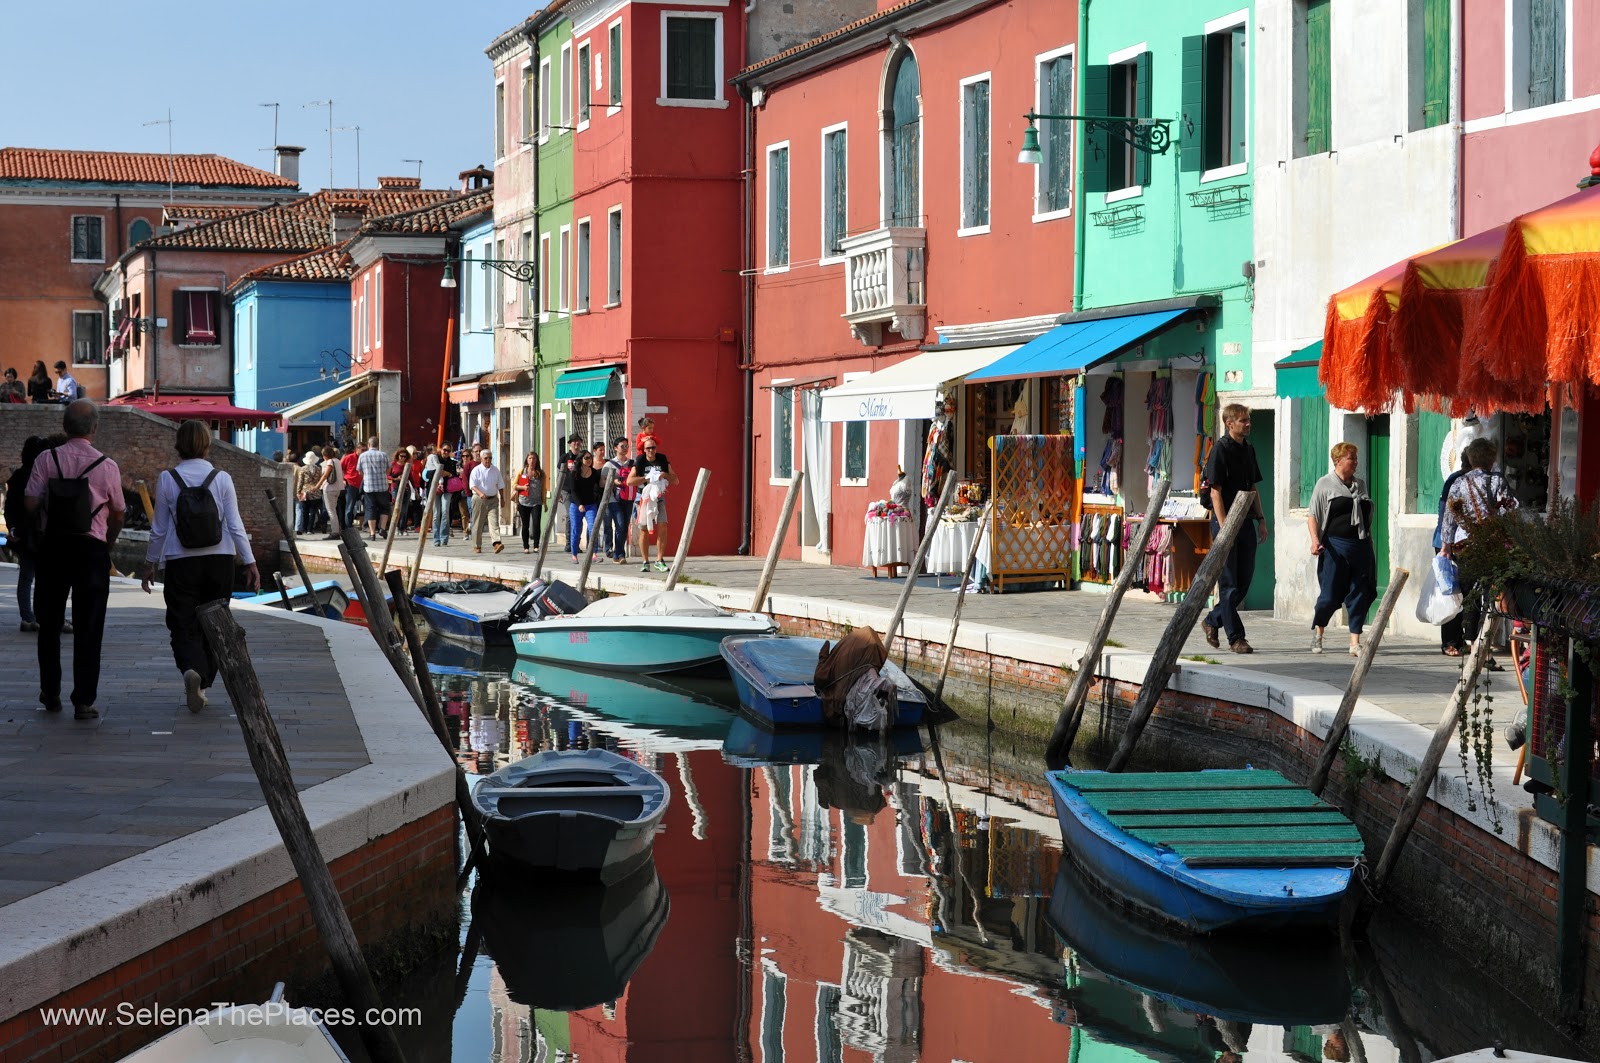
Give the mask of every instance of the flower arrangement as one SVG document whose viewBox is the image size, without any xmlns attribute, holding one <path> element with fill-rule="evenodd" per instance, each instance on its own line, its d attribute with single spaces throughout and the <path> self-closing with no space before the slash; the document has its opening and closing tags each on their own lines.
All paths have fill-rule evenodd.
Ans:
<svg viewBox="0 0 1600 1063">
<path fill-rule="evenodd" d="M 889 500 L 878 500 L 868 506 L 865 515 L 865 520 L 898 521 L 911 520 L 911 514 L 905 507 Z"/>
</svg>

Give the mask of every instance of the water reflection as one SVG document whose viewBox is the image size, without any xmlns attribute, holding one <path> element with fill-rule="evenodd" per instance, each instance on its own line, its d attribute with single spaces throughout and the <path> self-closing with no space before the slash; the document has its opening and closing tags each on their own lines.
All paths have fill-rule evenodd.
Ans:
<svg viewBox="0 0 1600 1063">
<path fill-rule="evenodd" d="M 542 1060 L 740 1061 L 1157 1060 L 1412 1063 L 1489 1043 L 1488 1032 L 1525 1046 L 1580 1055 L 1461 966 L 1390 962 L 1388 984 L 1368 951 L 1342 957 L 1326 945 L 1253 953 L 1163 935 L 1133 920 L 1072 874 L 1041 778 L 1026 769 L 998 772 L 982 737 L 950 736 L 941 780 L 917 733 L 891 735 L 891 744 L 837 734 L 771 735 L 737 716 L 725 685 L 648 682 L 487 659 L 476 676 L 436 676 L 457 716 L 461 760 L 481 773 L 544 749 L 603 747 L 637 759 L 666 777 L 675 793 L 653 852 L 658 881 L 632 901 L 563 912 L 560 899 L 522 897 L 532 884 L 512 881 L 508 898 L 485 892 L 472 901 L 482 943 L 454 1029 L 454 1058 L 461 1061 Z M 649 923 L 670 893 L 671 916 L 654 930 Z M 1385 954 L 1406 956 L 1407 939 L 1397 938 Z M 1407 1029 L 1401 1006 L 1425 1027 Z"/>
</svg>

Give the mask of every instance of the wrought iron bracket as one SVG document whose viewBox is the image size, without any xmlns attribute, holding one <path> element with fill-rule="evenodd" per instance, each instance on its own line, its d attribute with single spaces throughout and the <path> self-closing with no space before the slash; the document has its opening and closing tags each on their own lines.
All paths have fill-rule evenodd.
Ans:
<svg viewBox="0 0 1600 1063">
<path fill-rule="evenodd" d="M 1137 151 L 1153 155 L 1167 154 L 1172 144 L 1171 119 L 1125 116 L 1097 116 L 1041 114 L 1030 111 L 1024 116 L 1031 125 L 1039 121 L 1070 121 L 1083 123 L 1087 133 L 1102 131 L 1120 140 Z"/>
<path fill-rule="evenodd" d="M 537 276 L 537 263 L 528 261 L 491 259 L 460 259 L 462 265 L 477 263 L 481 269 L 493 269 L 521 283 L 532 284 Z"/>
</svg>

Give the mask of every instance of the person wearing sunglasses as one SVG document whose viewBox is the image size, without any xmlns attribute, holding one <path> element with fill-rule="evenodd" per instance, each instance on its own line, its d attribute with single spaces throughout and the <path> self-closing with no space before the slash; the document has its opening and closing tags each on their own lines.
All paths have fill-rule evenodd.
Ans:
<svg viewBox="0 0 1600 1063">
<path fill-rule="evenodd" d="M 661 544 L 667 520 L 664 496 L 669 486 L 678 484 L 679 480 L 666 455 L 660 452 L 655 437 L 646 435 L 641 438 L 640 453 L 634 461 L 633 468 L 627 480 L 628 485 L 639 489 L 634 520 L 638 529 L 640 553 L 643 563 L 641 571 L 651 571 L 650 546 L 655 545 L 657 558 L 653 567 L 658 571 L 667 571 L 668 567 L 663 558 Z"/>
<path fill-rule="evenodd" d="M 593 453 L 583 450 L 577 457 L 577 466 L 569 481 L 568 526 L 568 541 L 573 563 L 578 564 L 580 560 L 581 539 L 586 542 L 594 536 L 602 488 L 602 477 L 595 466 Z"/>
</svg>

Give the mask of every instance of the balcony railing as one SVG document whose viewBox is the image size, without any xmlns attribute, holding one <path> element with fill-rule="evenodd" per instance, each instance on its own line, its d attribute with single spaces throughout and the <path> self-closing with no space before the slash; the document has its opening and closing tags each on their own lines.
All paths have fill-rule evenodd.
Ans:
<svg viewBox="0 0 1600 1063">
<path fill-rule="evenodd" d="M 926 323 L 926 234 L 923 228 L 889 227 L 846 238 L 840 242 L 846 261 L 846 318 L 859 341 L 870 346 L 880 346 L 885 327 L 910 341 L 924 338 Z"/>
</svg>

